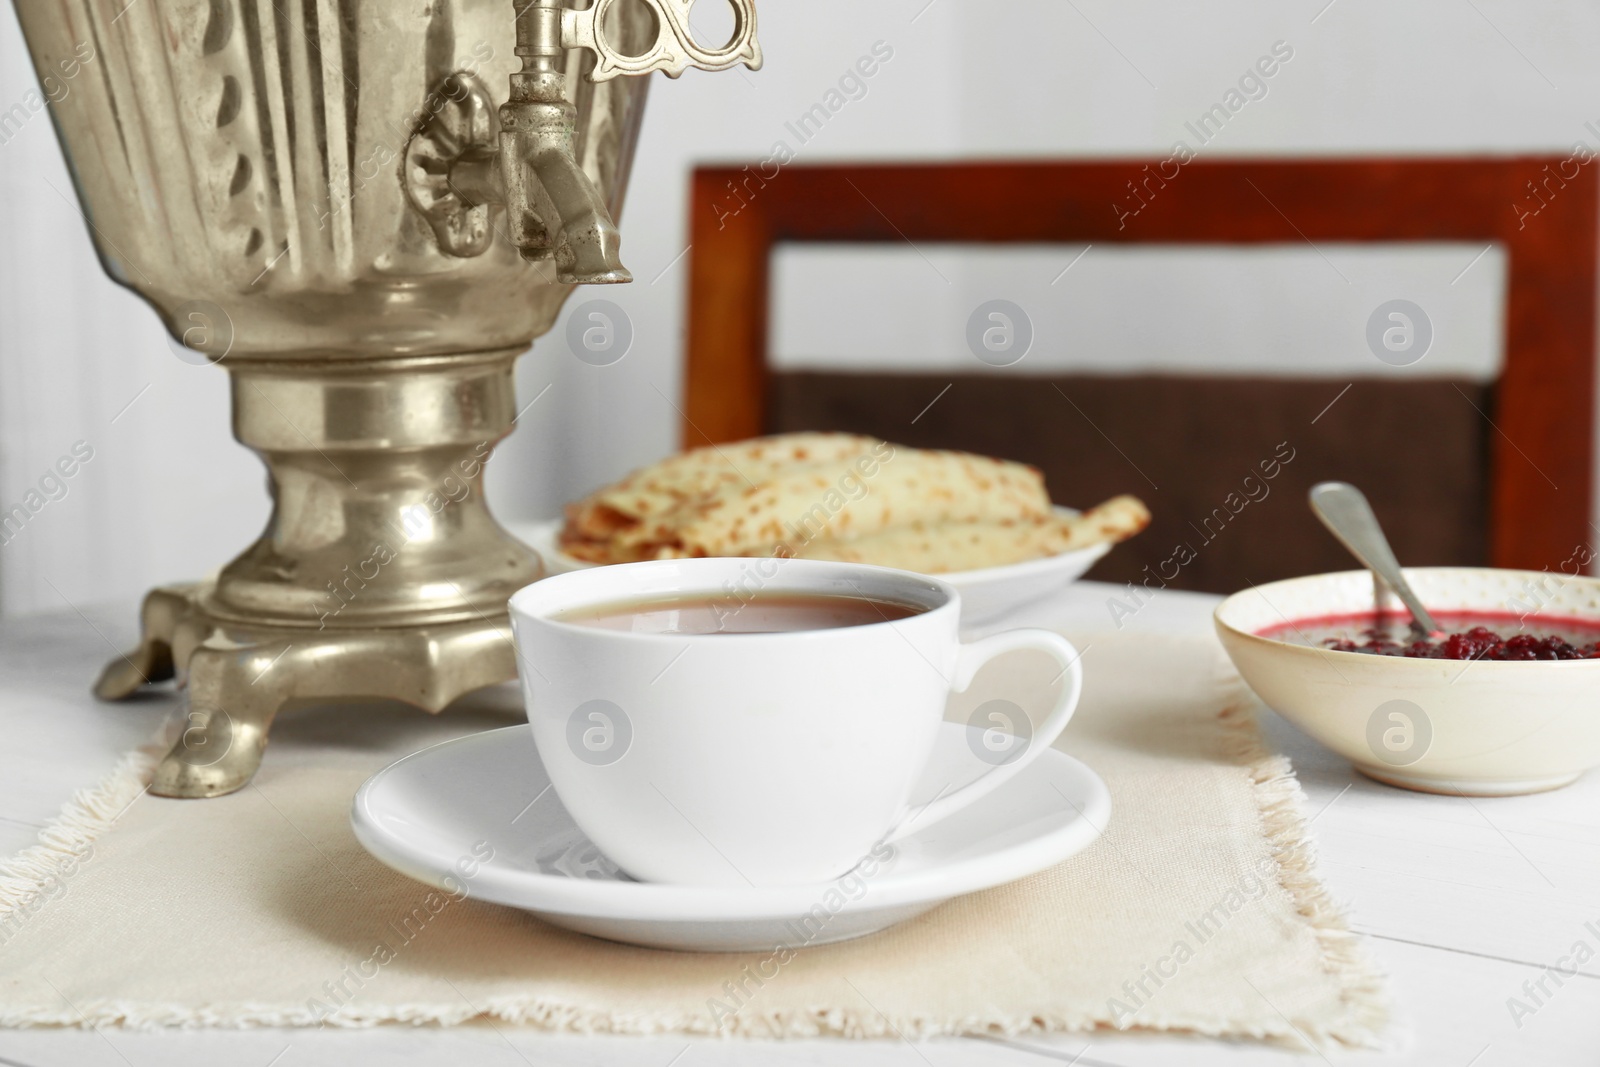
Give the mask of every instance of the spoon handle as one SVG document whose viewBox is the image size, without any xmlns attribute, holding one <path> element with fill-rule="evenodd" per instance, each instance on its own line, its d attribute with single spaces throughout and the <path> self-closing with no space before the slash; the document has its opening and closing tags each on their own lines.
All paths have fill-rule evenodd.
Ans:
<svg viewBox="0 0 1600 1067">
<path fill-rule="evenodd" d="M 1432 634 L 1441 629 L 1409 585 L 1368 501 L 1358 487 L 1342 482 L 1322 482 L 1310 490 L 1310 503 L 1318 517 L 1355 557 L 1372 571 L 1395 592 L 1411 613 L 1416 627 Z"/>
</svg>

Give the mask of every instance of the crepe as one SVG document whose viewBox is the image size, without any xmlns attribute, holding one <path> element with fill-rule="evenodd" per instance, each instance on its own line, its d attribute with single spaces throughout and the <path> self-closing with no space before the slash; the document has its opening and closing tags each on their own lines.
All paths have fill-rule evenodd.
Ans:
<svg viewBox="0 0 1600 1067">
<path fill-rule="evenodd" d="M 928 526 L 921 524 L 893 528 L 878 534 L 851 540 L 817 540 L 797 553 L 802 558 L 878 564 L 932 574 L 984 569 L 1055 555 L 1104 542 L 1119 542 L 1143 530 L 1151 518 L 1142 502 L 1131 496 L 1118 496 L 1078 516 L 1053 515 L 1016 522 L 978 522 Z"/>
<path fill-rule="evenodd" d="M 991 566 L 1052 554 L 1101 540 L 1119 540 L 1143 528 L 1149 515 L 1134 498 L 1120 498 L 1089 516 L 1068 519 L 1054 513 L 1040 473 L 1028 465 L 961 452 L 913 449 L 858 435 L 801 432 L 693 450 L 641 470 L 569 507 L 561 542 L 567 554 L 596 563 L 708 556 L 789 556 L 857 561 L 937 573 Z"/>
<path fill-rule="evenodd" d="M 785 469 L 793 470 L 808 465 L 826 466 L 849 460 L 872 450 L 877 441 L 867 436 L 832 433 L 798 433 L 758 438 L 688 451 L 641 469 L 567 508 L 567 523 L 562 538 L 574 541 L 605 541 L 643 521 L 667 514 L 691 502 L 710 503 L 725 489 L 758 483 Z"/>
</svg>

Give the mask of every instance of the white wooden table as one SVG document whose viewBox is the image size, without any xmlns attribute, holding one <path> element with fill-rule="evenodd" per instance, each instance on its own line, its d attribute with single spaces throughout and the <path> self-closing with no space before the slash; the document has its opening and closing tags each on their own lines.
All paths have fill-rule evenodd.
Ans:
<svg viewBox="0 0 1600 1067">
<path fill-rule="evenodd" d="M 1348 906 L 1378 963 L 1390 974 L 1402 1015 L 1393 1052 L 1298 1053 L 1251 1044 L 1112 1033 L 1000 1040 L 751 1042 L 726 1040 L 555 1036 L 499 1024 L 440 1029 L 385 1027 L 361 1031 L 0 1031 L 0 1064 L 181 1067 L 406 1064 L 673 1067 L 743 1064 L 1040 1065 L 1169 1065 L 1308 1063 L 1560 1067 L 1600 1063 L 1600 773 L 1558 792 L 1525 798 L 1474 800 L 1416 795 L 1375 784 L 1270 713 L 1264 724 L 1270 743 L 1291 757 L 1308 795 L 1323 877 Z M 25 848 L 74 790 L 97 780 L 122 752 L 146 740 L 176 705 L 170 694 L 121 705 L 98 705 L 87 689 L 101 662 L 133 638 L 131 605 L 61 612 L 0 623 L 0 854 Z M 1151 632 L 1205 632 L 1216 597 L 1163 592 L 1124 627 Z M 1085 582 L 1049 610 L 1076 630 L 1109 628 L 1108 586 Z M 1558 985 L 1546 969 L 1569 958 L 1581 942 L 1594 956 Z M 1511 997 L 1535 1006 L 1523 984 L 1546 988 L 1535 1013 L 1513 1018 Z"/>
</svg>

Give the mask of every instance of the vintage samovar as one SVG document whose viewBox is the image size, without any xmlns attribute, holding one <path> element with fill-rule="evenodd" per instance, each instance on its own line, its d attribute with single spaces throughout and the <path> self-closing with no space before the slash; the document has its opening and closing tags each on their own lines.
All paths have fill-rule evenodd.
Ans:
<svg viewBox="0 0 1600 1067">
<path fill-rule="evenodd" d="M 230 372 L 234 435 L 267 464 L 274 512 L 260 540 L 203 582 L 154 589 L 144 601 L 140 646 L 107 666 L 94 691 L 111 700 L 175 675 L 186 689 L 187 719 L 150 787 L 162 796 L 209 797 L 240 789 L 258 769 L 274 715 L 286 705 L 388 697 L 436 712 L 463 693 L 516 677 L 505 604 L 512 591 L 542 576 L 541 559 L 497 524 L 482 498 L 483 463 L 518 418 L 512 364 L 553 322 L 572 285 L 627 282 L 616 228 L 647 85 L 628 75 L 761 65 L 752 0 L 731 0 L 735 27 L 727 43 L 705 48 L 691 33 L 686 0 L 292 0 L 14 0 L 40 79 L 72 73 L 76 88 L 51 110 L 104 270 L 152 304 L 184 351 Z"/>
</svg>

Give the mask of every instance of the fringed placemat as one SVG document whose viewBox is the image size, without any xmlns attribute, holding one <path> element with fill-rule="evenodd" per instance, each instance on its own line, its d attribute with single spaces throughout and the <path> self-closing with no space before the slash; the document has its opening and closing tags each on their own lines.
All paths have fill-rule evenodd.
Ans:
<svg viewBox="0 0 1600 1067">
<path fill-rule="evenodd" d="M 409 750 L 521 718 L 514 689 L 504 686 L 435 717 L 392 709 L 316 710 L 281 720 L 255 783 L 229 798 L 187 802 L 141 795 L 153 754 L 133 753 L 99 786 L 80 795 L 38 845 L 0 868 L 0 1025 L 250 1026 L 454 1023 L 480 1016 L 562 1030 L 876 1037 L 1137 1028 L 1327 1044 L 1371 1045 L 1388 1015 L 1382 984 L 1314 873 L 1300 791 L 1287 761 L 1263 749 L 1250 697 L 1212 640 L 1096 635 L 1084 637 L 1085 699 L 1059 745 L 1093 767 L 1111 787 L 1114 814 L 1100 841 L 1063 865 L 1010 885 L 964 897 L 874 937 L 798 951 L 780 963 L 762 954 L 689 954 L 630 947 L 563 931 L 510 908 L 443 895 L 375 862 L 356 844 L 347 819 L 352 794 L 367 776 Z M 996 663 L 950 711 L 953 719 L 996 694 L 1024 702 L 1055 667 L 1017 656 Z"/>
</svg>

